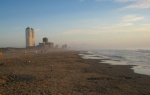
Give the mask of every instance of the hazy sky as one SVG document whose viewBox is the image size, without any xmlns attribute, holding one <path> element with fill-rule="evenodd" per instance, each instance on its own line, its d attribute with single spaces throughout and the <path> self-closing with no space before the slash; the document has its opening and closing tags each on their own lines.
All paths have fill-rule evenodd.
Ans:
<svg viewBox="0 0 150 95">
<path fill-rule="evenodd" d="M 150 0 L 0 0 L 0 47 L 25 47 L 25 28 L 29 26 L 35 30 L 36 36 L 36 45 L 41 42 L 43 37 L 48 37 L 50 42 L 54 42 L 54 43 L 62 45 L 63 44 L 67 44 L 72 47 L 91 48 L 101 48 L 99 49 L 108 48 L 145 48 L 150 49 Z"/>
</svg>

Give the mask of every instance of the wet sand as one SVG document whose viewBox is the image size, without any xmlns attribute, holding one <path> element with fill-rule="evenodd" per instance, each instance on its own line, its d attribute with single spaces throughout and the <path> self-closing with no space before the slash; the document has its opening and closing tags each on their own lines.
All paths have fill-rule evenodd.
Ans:
<svg viewBox="0 0 150 95">
<path fill-rule="evenodd" d="M 106 64 L 98 63 L 102 60 L 83 59 L 78 56 L 79 52 L 75 51 L 71 51 L 53 50 L 54 51 L 44 52 L 38 52 L 37 54 L 34 52 L 30 52 L 25 55 L 21 52 L 17 51 L 10 53 L 5 54 L 5 57 L 1 57 L 0 60 L 0 94 L 3 95 L 150 95 L 150 76 L 138 74 L 134 73 L 130 68 L 132 67 L 130 66 L 114 66 Z M 11 54 L 11 56 L 8 55 Z"/>
</svg>

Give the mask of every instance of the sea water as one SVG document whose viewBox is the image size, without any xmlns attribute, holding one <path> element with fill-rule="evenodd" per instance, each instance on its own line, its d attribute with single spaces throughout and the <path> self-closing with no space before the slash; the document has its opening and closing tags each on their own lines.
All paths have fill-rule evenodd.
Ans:
<svg viewBox="0 0 150 95">
<path fill-rule="evenodd" d="M 82 52 L 78 55 L 82 56 L 82 58 L 87 59 L 100 59 L 103 61 L 99 63 L 106 63 L 112 65 L 130 65 L 134 66 L 130 69 L 133 69 L 135 73 L 143 74 L 148 75 L 150 75 L 150 50 L 88 50 L 90 51 Z"/>
</svg>

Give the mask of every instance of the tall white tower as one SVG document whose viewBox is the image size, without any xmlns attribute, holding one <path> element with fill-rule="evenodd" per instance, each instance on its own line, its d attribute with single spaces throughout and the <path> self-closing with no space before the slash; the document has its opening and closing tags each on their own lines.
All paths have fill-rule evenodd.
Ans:
<svg viewBox="0 0 150 95">
<path fill-rule="evenodd" d="M 25 31 L 26 33 L 26 45 L 27 49 L 29 47 L 34 47 L 35 45 L 35 34 L 33 28 L 27 27 Z"/>
</svg>

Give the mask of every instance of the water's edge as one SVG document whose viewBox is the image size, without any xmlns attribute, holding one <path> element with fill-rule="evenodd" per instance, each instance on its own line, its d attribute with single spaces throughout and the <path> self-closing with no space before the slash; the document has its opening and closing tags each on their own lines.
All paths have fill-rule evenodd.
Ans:
<svg viewBox="0 0 150 95">
<path fill-rule="evenodd" d="M 117 51 L 116 50 L 114 55 L 113 53 L 109 51 L 109 56 L 108 55 L 107 57 L 108 53 L 104 53 L 105 52 L 108 52 L 106 51 L 102 51 L 104 52 L 102 53 L 100 52 L 87 51 L 83 51 L 79 53 L 79 57 L 80 56 L 84 59 L 99 59 L 102 61 L 98 63 L 104 64 L 117 65 L 132 65 L 132 68 L 131 68 L 134 72 L 135 73 L 141 74 L 148 75 L 150 76 L 150 65 L 148 64 L 144 64 L 145 61 L 144 60 L 142 64 L 142 61 L 140 62 L 137 61 L 135 55 L 133 55 L 133 53 L 131 51 L 127 52 L 126 50 L 126 53 L 122 52 L 122 55 L 123 55 L 125 56 L 120 56 Z M 130 55 L 130 61 L 129 59 L 127 55 L 127 54 Z M 142 55 L 143 59 L 142 58 L 140 59 L 145 60 L 144 58 L 144 54 L 143 57 Z M 114 57 L 108 57 L 111 55 L 112 56 L 116 56 Z M 141 56 L 140 52 L 139 55 Z M 131 53 L 132 55 L 129 54 Z M 138 56 L 137 54 L 136 56 Z"/>
</svg>

